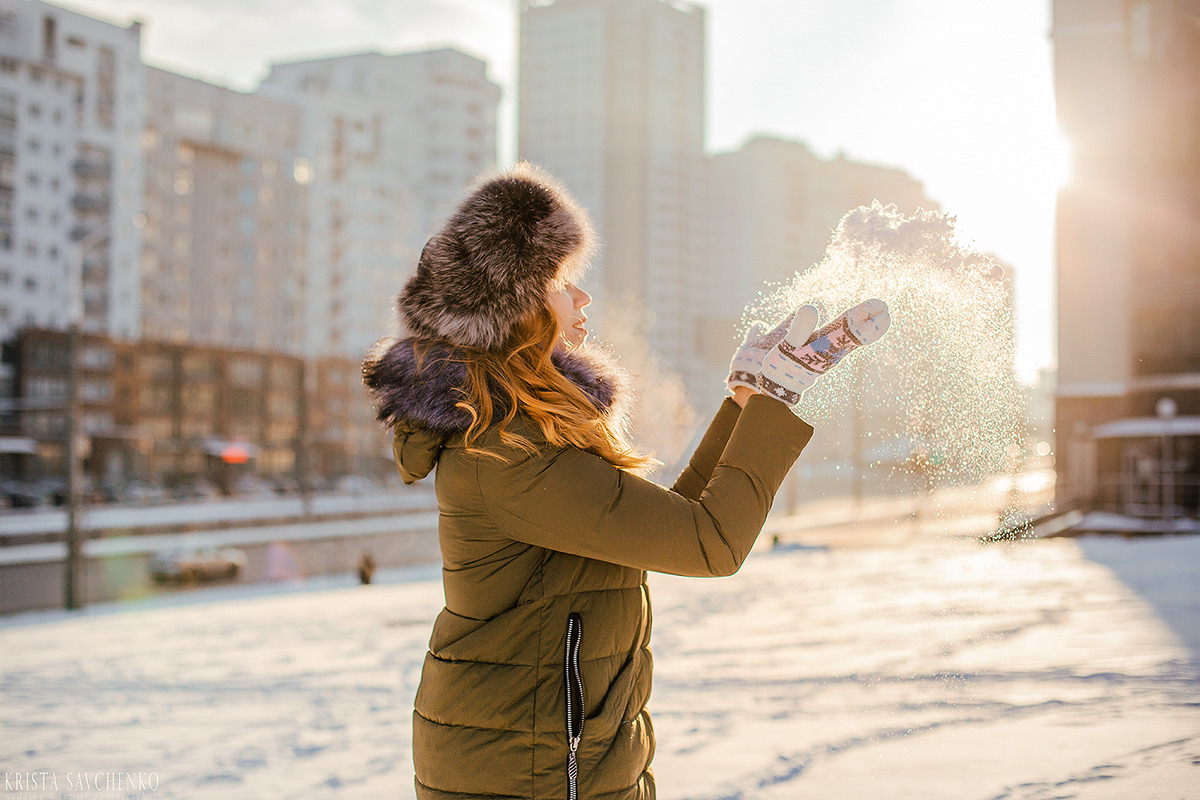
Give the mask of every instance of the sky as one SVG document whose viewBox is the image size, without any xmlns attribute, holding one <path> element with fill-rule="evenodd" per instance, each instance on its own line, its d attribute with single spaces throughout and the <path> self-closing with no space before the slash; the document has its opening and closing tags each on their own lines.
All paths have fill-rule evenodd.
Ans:
<svg viewBox="0 0 1200 800">
<path fill-rule="evenodd" d="M 817 153 L 903 169 L 925 184 L 927 195 L 957 219 L 959 238 L 998 258 L 1015 273 L 1018 323 L 1018 373 L 1026 381 L 1055 360 L 1053 249 L 1054 204 L 1057 187 L 1067 176 L 1068 148 L 1056 132 L 1048 0 L 702 0 L 707 13 L 707 145 L 710 152 L 734 151 L 751 135 L 769 135 L 808 143 Z M 516 157 L 513 137 L 518 5 L 516 0 L 68 0 L 59 4 L 116 22 L 143 21 L 143 59 L 150 64 L 240 90 L 254 90 L 273 62 L 365 51 L 398 52 L 450 45 L 488 61 L 490 78 L 502 86 L 500 160 L 508 164 Z"/>
</svg>

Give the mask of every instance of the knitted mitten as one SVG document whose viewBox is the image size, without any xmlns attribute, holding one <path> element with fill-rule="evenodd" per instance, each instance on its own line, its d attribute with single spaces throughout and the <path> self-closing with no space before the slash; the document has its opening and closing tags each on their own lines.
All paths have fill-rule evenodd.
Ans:
<svg viewBox="0 0 1200 800">
<path fill-rule="evenodd" d="M 890 318 L 886 304 L 879 299 L 869 299 L 848 310 L 828 324 L 809 335 L 810 329 L 792 324 L 784 337 L 764 358 L 757 382 L 757 389 L 790 405 L 795 405 L 799 400 L 802 392 L 853 349 L 878 341 L 889 328 Z"/>
<path fill-rule="evenodd" d="M 727 385 L 731 392 L 737 386 L 744 386 L 757 392 L 757 376 L 761 370 L 764 357 L 781 341 L 795 320 L 798 328 L 805 328 L 810 331 L 815 327 L 818 317 L 817 309 L 810 304 L 798 308 L 790 314 L 774 329 L 764 334 L 765 324 L 758 321 L 754 322 L 748 330 L 742 344 L 731 361 Z"/>
</svg>

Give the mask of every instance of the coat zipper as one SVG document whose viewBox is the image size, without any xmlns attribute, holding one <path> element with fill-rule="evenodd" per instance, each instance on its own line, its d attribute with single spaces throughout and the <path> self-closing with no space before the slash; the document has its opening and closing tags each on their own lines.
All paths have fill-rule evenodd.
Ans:
<svg viewBox="0 0 1200 800">
<path fill-rule="evenodd" d="M 566 694 L 566 724 L 569 747 L 567 768 L 568 784 L 568 800 L 578 800 L 577 779 L 578 773 L 577 752 L 581 739 L 584 720 L 584 689 L 580 669 L 581 615 L 573 611 L 568 618 L 564 667 Z"/>
</svg>

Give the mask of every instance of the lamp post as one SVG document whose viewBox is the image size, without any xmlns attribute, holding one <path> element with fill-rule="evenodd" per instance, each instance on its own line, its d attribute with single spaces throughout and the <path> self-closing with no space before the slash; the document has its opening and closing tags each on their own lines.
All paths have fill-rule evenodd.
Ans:
<svg viewBox="0 0 1200 800">
<path fill-rule="evenodd" d="M 85 603 L 83 538 L 79 523 L 80 517 L 80 445 L 79 360 L 81 336 L 80 327 L 83 316 L 83 260 L 87 252 L 109 239 L 107 220 L 90 229 L 75 245 L 72 251 L 69 308 L 69 326 L 67 356 L 68 390 L 66 409 L 67 422 L 66 445 L 67 474 L 66 487 L 67 525 L 65 534 L 67 549 L 64 578 L 64 604 L 67 609 L 81 609 Z"/>
<path fill-rule="evenodd" d="M 1162 397 L 1156 403 L 1156 415 L 1163 424 L 1163 430 L 1160 439 L 1160 453 L 1162 502 L 1161 516 L 1169 521 L 1174 519 L 1174 478 L 1173 439 L 1168 429 L 1170 421 L 1175 418 L 1178 408 L 1174 400 L 1168 397 Z"/>
</svg>

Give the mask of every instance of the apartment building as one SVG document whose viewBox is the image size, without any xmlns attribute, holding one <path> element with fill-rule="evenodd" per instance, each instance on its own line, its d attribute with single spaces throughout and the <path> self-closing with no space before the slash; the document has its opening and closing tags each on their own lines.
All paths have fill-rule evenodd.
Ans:
<svg viewBox="0 0 1200 800">
<path fill-rule="evenodd" d="M 297 105 L 301 110 L 300 150 L 311 160 L 296 173 L 310 181 L 307 194 L 305 352 L 360 358 L 369 346 L 394 328 L 394 298 L 414 268 L 426 239 L 462 196 L 466 185 L 496 163 L 495 122 L 500 89 L 487 78 L 485 63 L 452 49 L 394 55 L 371 53 L 274 65 L 259 94 Z"/>
<path fill-rule="evenodd" d="M 145 69 L 145 129 L 142 140 L 145 163 L 145 205 L 141 262 L 142 332 L 149 339 L 300 354 L 304 351 L 306 274 L 305 207 L 308 165 L 300 150 L 301 112 L 298 106 L 259 95 L 238 92 L 154 68 Z"/>
<path fill-rule="evenodd" d="M 558 177 L 593 217 L 601 247 L 584 286 L 597 300 L 593 316 L 603 336 L 606 314 L 621 307 L 642 306 L 650 348 L 681 371 L 694 390 L 697 376 L 694 340 L 706 282 L 696 273 L 706 251 L 703 212 L 706 189 L 704 152 L 705 10 L 689 3 L 654 0 L 526 0 L 520 5 L 519 118 L 519 156 L 542 166 Z"/>
<path fill-rule="evenodd" d="M 66 326 L 73 319 L 87 331 L 134 338 L 140 333 L 140 231 L 137 226 L 142 205 L 142 66 L 139 55 L 141 24 L 119 26 L 35 0 L 0 1 L 0 338 L 6 338 L 22 325 Z"/>
<path fill-rule="evenodd" d="M 709 235 L 706 271 L 712 290 L 706 296 L 703 348 L 708 361 L 718 370 L 727 366 L 729 352 L 744 306 L 768 283 L 785 283 L 821 260 L 839 221 L 849 211 L 876 201 L 895 205 L 908 215 L 920 208 L 936 209 L 938 205 L 925 194 L 923 185 L 903 170 L 854 162 L 841 155 L 831 159 L 820 158 L 804 143 L 760 137 L 749 140 L 738 151 L 716 154 L 711 160 L 706 225 Z"/>
</svg>

